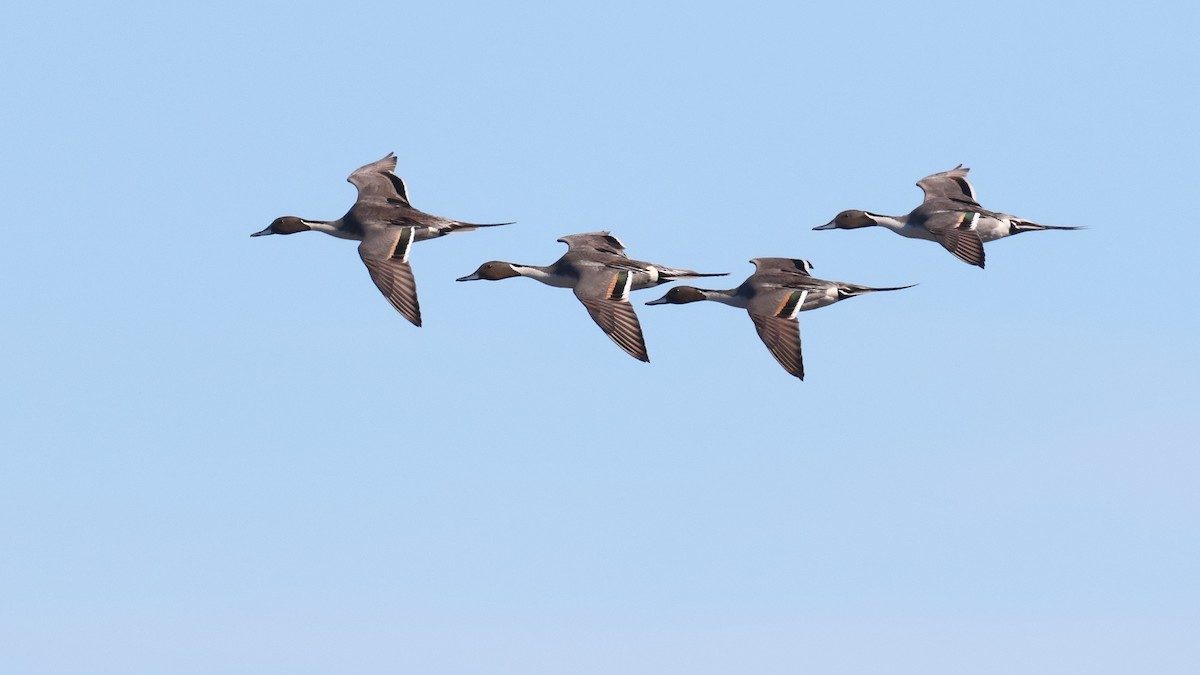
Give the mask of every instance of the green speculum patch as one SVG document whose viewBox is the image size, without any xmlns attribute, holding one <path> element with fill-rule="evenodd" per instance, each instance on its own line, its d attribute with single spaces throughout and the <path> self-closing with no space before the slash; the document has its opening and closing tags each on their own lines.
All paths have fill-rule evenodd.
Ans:
<svg viewBox="0 0 1200 675">
<path fill-rule="evenodd" d="M 615 300 L 619 300 L 623 296 L 629 277 L 629 271 L 619 271 L 614 282 L 610 295 L 610 299 Z"/>
<path fill-rule="evenodd" d="M 796 291 L 790 294 L 790 295 L 781 308 L 777 315 L 779 317 L 789 318 L 797 311 L 797 307 L 805 295 L 805 291 Z"/>
</svg>

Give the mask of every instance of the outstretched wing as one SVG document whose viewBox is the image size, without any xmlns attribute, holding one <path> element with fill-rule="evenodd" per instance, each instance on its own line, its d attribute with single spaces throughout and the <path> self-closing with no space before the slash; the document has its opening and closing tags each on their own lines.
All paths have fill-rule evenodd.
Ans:
<svg viewBox="0 0 1200 675">
<path fill-rule="evenodd" d="M 370 232 L 359 246 L 359 253 L 375 284 L 396 310 L 416 326 L 421 326 L 422 322 L 413 273 L 408 261 L 408 253 L 414 239 L 414 230 L 410 227 L 390 227 Z"/>
<path fill-rule="evenodd" d="M 965 263 L 985 268 L 985 255 L 982 240 L 973 227 L 980 216 L 980 212 L 970 211 L 939 211 L 926 216 L 925 227 L 941 245 Z"/>
<path fill-rule="evenodd" d="M 580 271 L 580 278 L 574 289 L 575 294 L 593 319 L 614 342 L 633 357 L 644 362 L 649 362 L 648 355 L 639 321 L 628 299 L 635 271 L 602 267 L 589 267 Z"/>
<path fill-rule="evenodd" d="M 606 231 L 595 232 L 570 235 L 561 237 L 557 241 L 567 244 L 569 251 L 595 251 L 614 255 L 626 258 L 624 243 L 614 235 Z"/>
<path fill-rule="evenodd" d="M 778 362 L 788 373 L 802 380 L 804 375 L 799 324 L 796 318 L 810 291 L 781 288 L 767 292 L 760 292 L 750 302 L 747 309 L 761 339 Z"/>
<path fill-rule="evenodd" d="M 973 187 L 966 177 L 970 170 L 960 165 L 951 170 L 933 174 L 922 179 L 915 184 L 925 192 L 924 202 L 939 199 L 948 199 L 978 205 Z"/>
<path fill-rule="evenodd" d="M 358 188 L 359 200 L 379 199 L 395 202 L 410 206 L 405 185 L 402 179 L 394 173 L 397 162 L 394 153 L 390 153 L 380 160 L 363 166 L 354 171 L 347 180 Z"/>
</svg>

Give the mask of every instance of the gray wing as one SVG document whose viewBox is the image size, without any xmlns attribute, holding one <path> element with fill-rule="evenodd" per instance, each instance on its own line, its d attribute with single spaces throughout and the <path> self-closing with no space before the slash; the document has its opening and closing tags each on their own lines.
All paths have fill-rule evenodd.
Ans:
<svg viewBox="0 0 1200 675">
<path fill-rule="evenodd" d="M 639 321 L 628 298 L 634 271 L 597 266 L 581 269 L 579 281 L 574 288 L 575 295 L 585 307 L 592 318 L 613 341 L 631 356 L 644 362 L 649 362 L 648 354 Z"/>
<path fill-rule="evenodd" d="M 394 173 L 397 162 L 394 153 L 390 153 L 382 159 L 363 166 L 353 172 L 347 180 L 358 188 L 360 200 L 379 199 L 410 206 L 405 185 L 402 179 Z"/>
<path fill-rule="evenodd" d="M 964 262 L 984 268 L 985 264 L 985 255 L 982 240 L 972 226 L 981 213 L 970 211 L 939 211 L 925 216 L 925 227 L 943 247 Z"/>
<path fill-rule="evenodd" d="M 570 235 L 561 237 L 557 241 L 567 244 L 569 251 L 595 251 L 614 255 L 626 258 L 624 243 L 614 235 L 607 231 L 595 232 Z"/>
<path fill-rule="evenodd" d="M 416 326 L 421 326 L 422 322 L 413 273 L 408 261 L 408 253 L 414 239 L 414 229 L 409 227 L 390 227 L 370 232 L 359 246 L 359 253 L 375 284 L 396 310 Z"/>
<path fill-rule="evenodd" d="M 966 177 L 970 170 L 960 165 L 951 170 L 933 174 L 918 181 L 916 185 L 924 191 L 926 202 L 937 199 L 950 199 L 978 205 L 973 187 Z"/>
<path fill-rule="evenodd" d="M 813 266 L 809 261 L 802 259 L 778 258 L 755 258 L 750 261 L 755 267 L 757 272 L 774 271 L 781 271 L 801 274 L 810 277 Z"/>
<path fill-rule="evenodd" d="M 796 318 L 810 291 L 782 288 L 761 291 L 752 298 L 747 308 L 756 328 L 760 338 L 777 361 L 788 373 L 802 380 L 804 375 L 799 324 Z"/>
</svg>

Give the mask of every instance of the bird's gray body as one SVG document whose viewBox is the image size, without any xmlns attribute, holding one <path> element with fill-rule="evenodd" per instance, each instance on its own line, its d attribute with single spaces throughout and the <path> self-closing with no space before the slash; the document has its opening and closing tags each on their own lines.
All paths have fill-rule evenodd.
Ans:
<svg viewBox="0 0 1200 675">
<path fill-rule="evenodd" d="M 904 216 L 888 216 L 857 210 L 844 211 L 827 224 L 813 229 L 854 229 L 874 225 L 882 226 L 906 237 L 937 242 L 961 260 L 982 268 L 986 264 L 983 243 L 1023 232 L 1038 230 L 1073 230 L 1082 228 L 1076 227 L 1042 225 L 1007 214 L 984 209 L 976 199 L 973 187 L 967 179 L 968 169 L 960 165 L 951 170 L 930 175 L 916 183 L 925 192 L 924 202 Z"/>
<path fill-rule="evenodd" d="M 467 223 L 425 213 L 411 206 L 404 181 L 394 173 L 396 162 L 394 154 L 390 153 L 382 159 L 363 166 L 353 172 L 347 180 L 358 189 L 358 198 L 343 217 L 334 221 L 321 221 L 287 217 L 277 219 L 267 228 L 253 235 L 288 234 L 308 230 L 320 231 L 338 238 L 360 241 L 359 253 L 375 284 L 397 311 L 415 325 L 420 326 L 422 322 L 413 275 L 408 259 L 410 247 L 415 242 L 436 238 L 455 232 L 510 223 L 481 224 Z"/>
<path fill-rule="evenodd" d="M 627 258 L 623 242 L 609 232 L 604 231 L 564 236 L 557 240 L 568 245 L 568 251 L 555 262 L 546 266 L 524 265 L 500 261 L 486 262 L 474 273 L 457 280 L 464 281 L 485 279 L 490 280 L 524 276 L 554 287 L 571 288 L 593 319 L 616 344 L 637 360 L 648 361 L 648 355 L 639 321 L 628 299 L 629 292 L 655 286 L 678 279 L 724 275 L 699 273 L 691 270 L 669 267 Z"/>
<path fill-rule="evenodd" d="M 682 304 L 703 300 L 713 301 L 747 310 L 764 344 L 784 369 L 797 378 L 804 379 L 804 370 L 797 313 L 827 306 L 847 298 L 871 292 L 897 290 L 910 287 L 877 288 L 820 279 L 811 276 L 812 265 L 807 260 L 783 258 L 756 258 L 751 260 L 757 270 L 736 288 L 725 290 L 699 289 L 687 286 L 676 286 L 662 298 L 646 304 Z"/>
</svg>

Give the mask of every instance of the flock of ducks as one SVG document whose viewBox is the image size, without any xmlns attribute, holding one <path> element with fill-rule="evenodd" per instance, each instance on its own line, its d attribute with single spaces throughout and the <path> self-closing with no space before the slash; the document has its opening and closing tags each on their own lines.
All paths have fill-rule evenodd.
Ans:
<svg viewBox="0 0 1200 675">
<path fill-rule="evenodd" d="M 360 241 L 358 251 L 375 284 L 396 310 L 417 327 L 422 324 L 414 277 L 408 261 L 411 244 L 453 233 L 512 223 L 468 223 L 425 213 L 411 206 L 403 180 L 394 173 L 397 161 L 393 153 L 355 170 L 347 180 L 357 188 L 358 198 L 343 217 L 334 221 L 311 220 L 290 216 L 276 218 L 268 227 L 251 235 L 287 234 L 315 230 L 340 238 Z M 649 362 L 641 327 L 629 299 L 629 292 L 678 280 L 728 275 L 724 273 L 703 273 L 628 258 L 622 241 L 607 231 L 564 236 L 557 240 L 567 245 L 567 252 L 548 267 L 491 260 L 457 281 L 490 280 L 525 277 L 559 288 L 571 288 L 593 319 L 618 346 L 638 360 Z M 683 304 L 706 300 L 746 309 L 767 349 L 788 373 L 803 380 L 804 374 L 797 314 L 870 292 L 900 290 L 911 286 L 877 288 L 813 278 L 808 260 L 785 258 L 754 258 L 755 272 L 735 288 L 720 291 L 679 285 L 646 305 Z M 1083 228 L 1042 225 L 1007 214 L 986 210 L 976 201 L 974 190 L 965 177 L 970 169 L 959 167 L 928 176 L 916 183 L 925 192 L 924 202 L 905 216 L 888 216 L 848 209 L 815 230 L 843 229 L 882 226 L 906 237 L 936 241 L 963 262 L 984 268 L 984 242 L 1032 230 L 1071 230 Z"/>
</svg>

